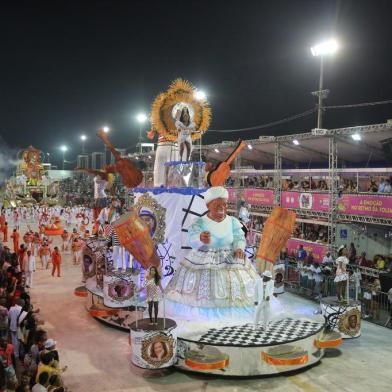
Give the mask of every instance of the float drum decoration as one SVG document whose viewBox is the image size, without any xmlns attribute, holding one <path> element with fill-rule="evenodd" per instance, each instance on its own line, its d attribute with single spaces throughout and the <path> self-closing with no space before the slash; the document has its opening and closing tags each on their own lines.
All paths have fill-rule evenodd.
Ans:
<svg viewBox="0 0 392 392">
<path fill-rule="evenodd" d="M 275 207 L 266 222 L 262 234 L 262 238 L 256 256 L 256 260 L 259 271 L 263 272 L 267 269 L 273 273 L 273 267 L 277 257 L 286 244 L 293 230 L 296 217 L 295 213 L 284 208 L 279 207 Z"/>
<path fill-rule="evenodd" d="M 160 267 L 160 260 L 156 253 L 156 248 L 150 233 L 150 229 L 141 217 L 137 214 L 136 210 L 123 215 L 117 220 L 113 222 L 113 226 L 118 236 L 120 242 L 140 263 L 145 269 L 151 266 Z"/>
</svg>

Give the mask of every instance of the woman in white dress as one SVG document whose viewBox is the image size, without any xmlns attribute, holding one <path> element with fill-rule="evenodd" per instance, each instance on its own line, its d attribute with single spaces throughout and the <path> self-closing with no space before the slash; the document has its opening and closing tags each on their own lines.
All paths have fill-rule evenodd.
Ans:
<svg viewBox="0 0 392 392">
<path fill-rule="evenodd" d="M 193 307 L 192 311 L 198 308 L 203 308 L 208 313 L 207 309 L 225 312 L 229 309 L 232 315 L 233 311 L 251 307 L 254 302 L 255 283 L 261 279 L 246 257 L 244 252 L 246 243 L 242 226 L 238 219 L 226 214 L 227 210 L 228 192 L 224 187 L 212 187 L 205 193 L 204 198 L 208 208 L 208 213 L 194 222 L 188 232 L 189 245 L 193 248 L 180 264 L 173 278 L 167 288 L 167 299 L 174 302 Z"/>
<path fill-rule="evenodd" d="M 180 147 L 180 161 L 188 161 L 190 158 L 192 147 L 192 133 L 195 132 L 195 124 L 191 120 L 188 107 L 185 106 L 180 110 L 177 111 L 175 125 L 178 132 L 178 143 Z M 186 149 L 185 158 L 184 160 L 183 154 Z"/>
<path fill-rule="evenodd" d="M 347 257 L 348 253 L 348 249 L 343 246 L 339 248 L 338 257 L 335 262 L 337 268 L 336 271 L 336 275 L 334 281 L 336 284 L 336 289 L 338 301 L 343 301 L 345 296 L 346 288 L 348 277 L 346 266 L 350 263 Z"/>
</svg>

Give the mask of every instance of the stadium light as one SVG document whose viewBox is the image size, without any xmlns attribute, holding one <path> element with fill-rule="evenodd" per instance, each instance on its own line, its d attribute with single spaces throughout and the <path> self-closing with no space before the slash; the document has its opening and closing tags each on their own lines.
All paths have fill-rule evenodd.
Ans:
<svg viewBox="0 0 392 392">
<path fill-rule="evenodd" d="M 299 145 L 300 144 L 298 140 L 296 139 L 294 139 L 293 142 L 294 145 Z"/>
<path fill-rule="evenodd" d="M 335 53 L 337 50 L 339 46 L 336 40 L 332 39 L 329 40 L 321 43 L 320 43 L 311 47 L 311 51 L 312 55 L 316 57 L 318 56 L 322 56 Z"/>
<path fill-rule="evenodd" d="M 206 100 L 206 96 L 207 97 L 205 92 L 201 90 L 197 90 L 194 94 L 195 99 L 202 101 L 202 100 Z"/>
<path fill-rule="evenodd" d="M 251 150 L 253 149 L 252 145 L 248 144 L 247 147 L 250 151 Z"/>
<path fill-rule="evenodd" d="M 147 118 L 147 116 L 143 113 L 139 113 L 136 117 L 137 121 L 142 124 L 146 122 Z"/>
<path fill-rule="evenodd" d="M 86 135 L 81 135 L 80 138 L 82 141 L 86 141 L 87 137 Z"/>
<path fill-rule="evenodd" d="M 220 152 L 219 149 L 216 148 L 214 149 L 215 153 L 219 153 Z"/>
<path fill-rule="evenodd" d="M 67 146 L 63 145 L 60 147 L 60 148 L 62 152 L 66 152 L 68 150 Z"/>
<path fill-rule="evenodd" d="M 352 134 L 351 136 L 354 141 L 360 141 L 362 139 L 360 134 L 359 134 L 355 133 L 357 134 Z"/>
<path fill-rule="evenodd" d="M 103 129 L 104 132 L 107 133 L 110 131 L 110 128 L 106 126 L 104 126 Z"/>
</svg>

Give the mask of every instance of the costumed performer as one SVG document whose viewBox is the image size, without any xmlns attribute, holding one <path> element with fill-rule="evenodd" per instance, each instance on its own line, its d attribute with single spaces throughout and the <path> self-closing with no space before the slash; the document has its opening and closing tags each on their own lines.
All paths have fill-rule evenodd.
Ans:
<svg viewBox="0 0 392 392">
<path fill-rule="evenodd" d="M 348 276 L 347 272 L 346 267 L 349 263 L 347 256 L 348 252 L 347 248 L 342 245 L 338 251 L 338 257 L 335 262 L 337 267 L 335 276 L 334 281 L 336 284 L 336 289 L 338 301 L 344 301 L 347 282 L 348 280 Z"/>
<path fill-rule="evenodd" d="M 160 297 L 159 295 L 158 288 L 163 294 L 163 289 L 161 283 L 161 277 L 158 270 L 155 266 L 151 266 L 146 276 L 144 281 L 143 286 L 139 291 L 143 290 L 145 287 L 147 291 L 147 295 L 146 299 L 148 304 L 148 309 L 150 321 L 150 325 L 158 324 L 157 320 L 159 307 L 159 301 Z M 154 322 L 152 315 L 153 307 L 154 309 Z"/>
<path fill-rule="evenodd" d="M 244 253 L 246 243 L 242 226 L 238 219 L 227 214 L 228 191 L 221 186 L 208 189 L 204 196 L 208 211 L 207 215 L 195 220 L 188 232 L 188 240 L 192 249 L 179 266 L 173 278 L 167 288 L 167 299 L 179 303 L 197 308 L 210 308 L 214 313 L 230 309 L 229 315 L 233 315 L 233 311 L 247 308 L 250 314 L 254 302 L 254 293 L 256 281 L 261 280 Z"/>
<path fill-rule="evenodd" d="M 180 149 L 180 161 L 189 161 L 191 153 L 192 147 L 192 133 L 195 132 L 195 125 L 191 118 L 188 107 L 186 105 L 181 109 L 177 110 L 176 114 L 176 118 L 175 125 L 178 132 L 178 142 Z M 184 153 L 185 149 L 185 158 L 183 157 Z"/>
<path fill-rule="evenodd" d="M 262 318 L 264 332 L 267 331 L 268 324 L 270 317 L 270 308 L 271 298 L 274 292 L 274 282 L 272 279 L 272 275 L 271 271 L 266 270 L 262 275 L 263 276 L 262 280 L 258 280 L 255 287 L 254 303 L 256 307 L 255 312 L 254 325 L 254 329 L 256 329 L 260 323 L 260 318 Z"/>
</svg>

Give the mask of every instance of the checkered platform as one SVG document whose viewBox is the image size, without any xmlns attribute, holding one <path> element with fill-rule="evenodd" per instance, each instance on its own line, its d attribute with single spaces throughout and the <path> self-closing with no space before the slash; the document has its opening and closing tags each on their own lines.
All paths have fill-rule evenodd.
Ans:
<svg viewBox="0 0 392 392">
<path fill-rule="evenodd" d="M 315 334 L 323 328 L 325 324 L 299 319 L 287 318 L 270 323 L 266 333 L 260 325 L 256 330 L 252 324 L 247 324 L 239 326 L 234 326 L 215 329 L 210 329 L 206 334 L 202 335 L 198 342 L 219 346 L 237 346 L 241 347 L 264 346 L 268 346 L 281 344 L 291 342 L 305 338 Z"/>
</svg>

